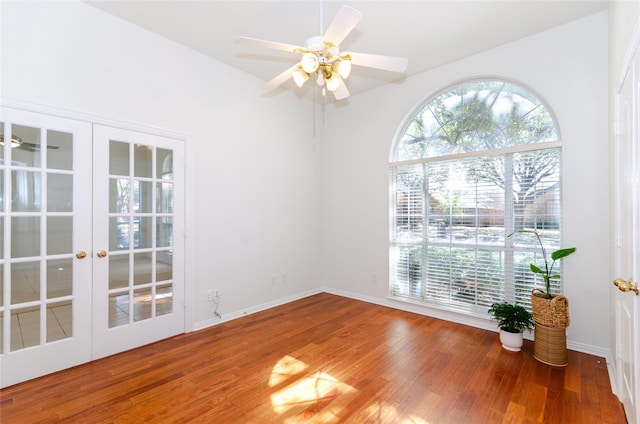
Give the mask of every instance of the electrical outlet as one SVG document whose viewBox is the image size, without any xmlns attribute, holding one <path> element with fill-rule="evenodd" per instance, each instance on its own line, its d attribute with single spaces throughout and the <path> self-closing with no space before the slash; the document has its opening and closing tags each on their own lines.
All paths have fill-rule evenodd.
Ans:
<svg viewBox="0 0 640 424">
<path fill-rule="evenodd" d="M 218 299 L 220 296 L 220 290 L 218 289 L 214 289 L 212 290 L 213 292 L 213 297 L 214 299 Z"/>
<path fill-rule="evenodd" d="M 213 301 L 214 293 L 214 291 L 212 290 L 207 290 L 206 295 L 206 301 L 209 302 Z"/>
</svg>

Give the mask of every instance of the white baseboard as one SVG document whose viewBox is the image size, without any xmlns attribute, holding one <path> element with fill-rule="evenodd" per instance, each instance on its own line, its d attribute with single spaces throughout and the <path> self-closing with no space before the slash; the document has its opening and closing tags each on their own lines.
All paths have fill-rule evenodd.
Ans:
<svg viewBox="0 0 640 424">
<path fill-rule="evenodd" d="M 224 314 L 221 318 L 212 318 L 207 320 L 194 323 L 193 327 L 193 331 L 195 331 L 203 329 L 239 318 L 278 306 L 308 297 L 323 292 L 323 289 L 314 289 L 299 293 L 283 298 L 278 299 L 238 311 Z"/>
</svg>

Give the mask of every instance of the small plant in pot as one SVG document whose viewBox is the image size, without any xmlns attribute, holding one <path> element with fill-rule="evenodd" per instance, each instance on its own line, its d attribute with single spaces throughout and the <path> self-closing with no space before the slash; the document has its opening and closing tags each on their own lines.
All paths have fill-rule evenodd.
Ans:
<svg viewBox="0 0 640 424">
<path fill-rule="evenodd" d="M 488 311 L 491 316 L 497 323 L 500 330 L 500 340 L 504 349 L 516 352 L 520 351 L 523 344 L 523 334 L 524 330 L 533 328 L 534 322 L 532 318 L 532 314 L 521 305 L 503 302 L 492 304 Z"/>
</svg>

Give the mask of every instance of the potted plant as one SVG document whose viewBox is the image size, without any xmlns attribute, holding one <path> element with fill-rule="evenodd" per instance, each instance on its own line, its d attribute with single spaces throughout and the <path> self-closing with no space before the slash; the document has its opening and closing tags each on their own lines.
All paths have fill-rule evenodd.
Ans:
<svg viewBox="0 0 640 424">
<path fill-rule="evenodd" d="M 488 311 L 492 318 L 497 321 L 500 332 L 500 340 L 504 349 L 516 352 L 520 351 L 523 344 L 523 334 L 524 330 L 533 328 L 534 322 L 532 318 L 532 314 L 521 305 L 503 302 L 492 304 Z"/>
<path fill-rule="evenodd" d="M 544 262 L 544 268 L 531 263 L 530 268 L 533 273 L 541 275 L 545 284 L 545 290 L 533 289 L 531 295 L 531 306 L 533 318 L 535 325 L 534 348 L 534 358 L 546 364 L 557 366 L 564 366 L 568 364 L 568 358 L 566 346 L 566 328 L 570 324 L 568 299 L 563 295 L 551 293 L 551 280 L 560 278 L 560 275 L 553 272 L 556 262 L 576 252 L 576 247 L 554 250 L 550 256 L 551 262 L 549 262 L 546 250 L 537 231 L 522 229 L 509 234 L 510 238 L 514 233 L 527 233 L 535 235 L 541 248 Z"/>
<path fill-rule="evenodd" d="M 559 249 L 552 252 L 550 256 L 552 262 L 549 262 L 547 252 L 537 231 L 533 230 L 522 229 L 513 232 L 507 236 L 510 237 L 517 233 L 525 233 L 534 234 L 541 248 L 544 263 L 544 267 L 540 267 L 533 263 L 530 264 L 530 268 L 533 273 L 541 275 L 544 281 L 545 286 L 545 290 L 533 289 L 531 298 L 533 315 L 534 321 L 545 326 L 566 328 L 569 324 L 568 302 L 567 298 L 561 295 L 551 293 L 551 280 L 560 278 L 559 274 L 554 274 L 554 267 L 558 261 L 572 254 L 577 251 L 576 247 Z"/>
</svg>

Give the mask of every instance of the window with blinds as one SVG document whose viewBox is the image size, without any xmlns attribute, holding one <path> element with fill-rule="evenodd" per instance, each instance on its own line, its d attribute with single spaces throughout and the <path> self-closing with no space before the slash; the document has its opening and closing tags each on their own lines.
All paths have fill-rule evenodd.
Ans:
<svg viewBox="0 0 640 424">
<path fill-rule="evenodd" d="M 485 311 L 492 303 L 504 301 L 516 302 L 529 307 L 531 290 L 539 283 L 529 269 L 529 263 L 541 261 L 541 251 L 535 238 L 508 238 L 508 234 L 519 229 L 537 229 L 548 251 L 560 247 L 561 230 L 560 171 L 560 145 L 556 123 L 548 109 L 534 94 L 510 82 L 494 80 L 467 82 L 448 89 L 429 101 L 409 122 L 400 140 L 396 143 L 391 166 L 390 292 L 393 297 L 477 312 Z M 553 291 L 560 294 L 563 287 L 555 286 Z"/>
</svg>

